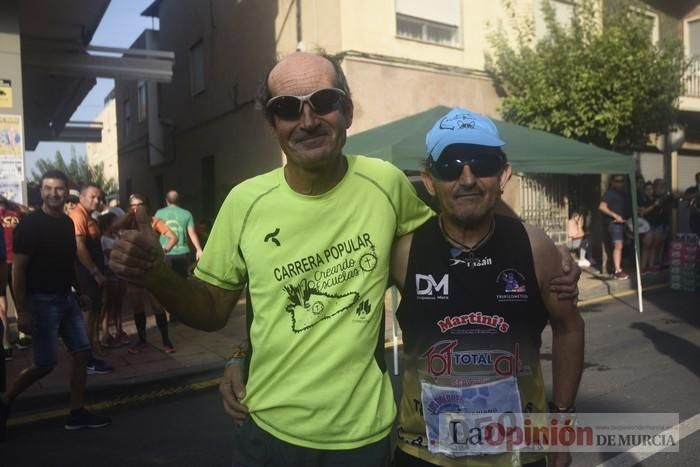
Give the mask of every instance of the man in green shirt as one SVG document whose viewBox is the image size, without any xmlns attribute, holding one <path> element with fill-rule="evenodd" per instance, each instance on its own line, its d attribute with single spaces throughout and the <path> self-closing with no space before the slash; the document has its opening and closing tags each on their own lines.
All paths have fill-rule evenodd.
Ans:
<svg viewBox="0 0 700 467">
<path fill-rule="evenodd" d="M 141 280 L 171 312 L 189 326 L 210 331 L 224 327 L 244 288 L 248 286 L 250 315 L 241 318 L 240 335 L 234 338 L 237 350 L 230 361 L 221 387 L 226 412 L 235 416 L 243 404 L 250 409 L 235 442 L 234 466 L 286 466 L 387 465 L 390 455 L 390 432 L 396 412 L 389 376 L 383 358 L 384 292 L 388 283 L 391 246 L 396 239 L 411 232 L 432 216 L 404 175 L 389 163 L 360 156 L 344 156 L 342 150 L 354 111 L 350 91 L 340 65 L 330 56 L 296 52 L 276 64 L 268 74 L 262 99 L 267 118 L 287 159 L 286 166 L 238 184 L 224 201 L 192 281 L 184 282 L 163 265 L 162 253 L 149 230 L 145 213 L 139 212 L 139 232 L 126 232 L 114 246 L 110 264 L 116 273 L 131 280 Z M 238 359 L 247 355 L 249 373 L 245 393 L 240 386 L 241 367 Z M 568 291 L 575 289 L 576 271 L 564 282 Z"/>
<path fill-rule="evenodd" d="M 187 277 L 188 270 L 192 260 L 188 237 L 195 249 L 195 260 L 198 262 L 202 254 L 202 250 L 198 235 L 195 231 L 193 217 L 189 211 L 179 206 L 179 195 L 177 191 L 171 190 L 165 196 L 166 207 L 160 209 L 155 213 L 155 217 L 160 218 L 177 237 L 177 242 L 173 248 L 165 254 L 165 262 L 176 272 L 183 278 Z M 160 240 L 161 246 L 164 248 L 168 241 L 167 236 L 161 235 Z"/>
</svg>

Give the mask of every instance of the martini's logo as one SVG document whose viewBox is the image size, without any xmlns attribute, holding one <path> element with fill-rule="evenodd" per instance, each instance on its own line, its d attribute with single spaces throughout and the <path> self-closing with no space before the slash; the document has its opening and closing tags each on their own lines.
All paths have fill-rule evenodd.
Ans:
<svg viewBox="0 0 700 467">
<path fill-rule="evenodd" d="M 496 315 L 486 315 L 479 312 L 474 312 L 458 316 L 446 316 L 437 323 L 442 333 L 444 333 L 452 329 L 463 326 L 471 325 L 488 327 L 497 330 L 502 333 L 507 333 L 510 327 L 503 317 Z"/>
</svg>

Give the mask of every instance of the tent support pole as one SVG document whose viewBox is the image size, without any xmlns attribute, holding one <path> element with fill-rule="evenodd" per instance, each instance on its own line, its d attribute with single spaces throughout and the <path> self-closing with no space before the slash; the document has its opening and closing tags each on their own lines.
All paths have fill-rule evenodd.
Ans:
<svg viewBox="0 0 700 467">
<path fill-rule="evenodd" d="M 398 305 L 398 293 L 396 287 L 392 287 L 391 291 L 392 313 L 392 333 L 393 349 L 393 353 L 394 375 L 397 376 L 399 375 L 398 359 L 398 325 L 397 321 L 396 312 Z"/>
<path fill-rule="evenodd" d="M 643 312 L 642 283 L 641 279 L 640 262 L 639 253 L 640 249 L 640 245 L 638 227 L 638 204 L 636 186 L 635 173 L 629 174 L 630 184 L 630 190 L 632 201 L 632 207 L 634 246 L 634 251 L 636 274 L 636 280 L 638 304 L 638 309 L 640 313 Z"/>
</svg>

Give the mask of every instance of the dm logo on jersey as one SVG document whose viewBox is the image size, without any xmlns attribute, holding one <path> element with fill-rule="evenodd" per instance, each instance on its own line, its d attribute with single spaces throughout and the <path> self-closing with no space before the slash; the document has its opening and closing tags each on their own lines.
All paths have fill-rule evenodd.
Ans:
<svg viewBox="0 0 700 467">
<path fill-rule="evenodd" d="M 499 302 L 508 301 L 527 301 L 528 297 L 526 285 L 526 280 L 524 275 L 515 269 L 506 269 L 499 273 L 496 280 L 499 292 L 496 296 Z"/>
<path fill-rule="evenodd" d="M 424 300 L 447 299 L 449 294 L 449 275 L 445 274 L 438 282 L 432 275 L 415 274 L 416 286 L 416 292 L 418 300 Z"/>
</svg>

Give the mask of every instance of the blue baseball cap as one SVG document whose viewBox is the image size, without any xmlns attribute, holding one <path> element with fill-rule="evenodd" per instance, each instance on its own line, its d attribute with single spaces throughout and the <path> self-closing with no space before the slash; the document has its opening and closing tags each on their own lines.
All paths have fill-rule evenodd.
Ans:
<svg viewBox="0 0 700 467">
<path fill-rule="evenodd" d="M 489 118 L 462 108 L 454 108 L 438 120 L 426 136 L 426 151 L 432 159 L 437 161 L 446 147 L 453 144 L 470 144 L 494 147 L 500 147 L 506 145 L 499 137 L 497 127 Z"/>
</svg>

